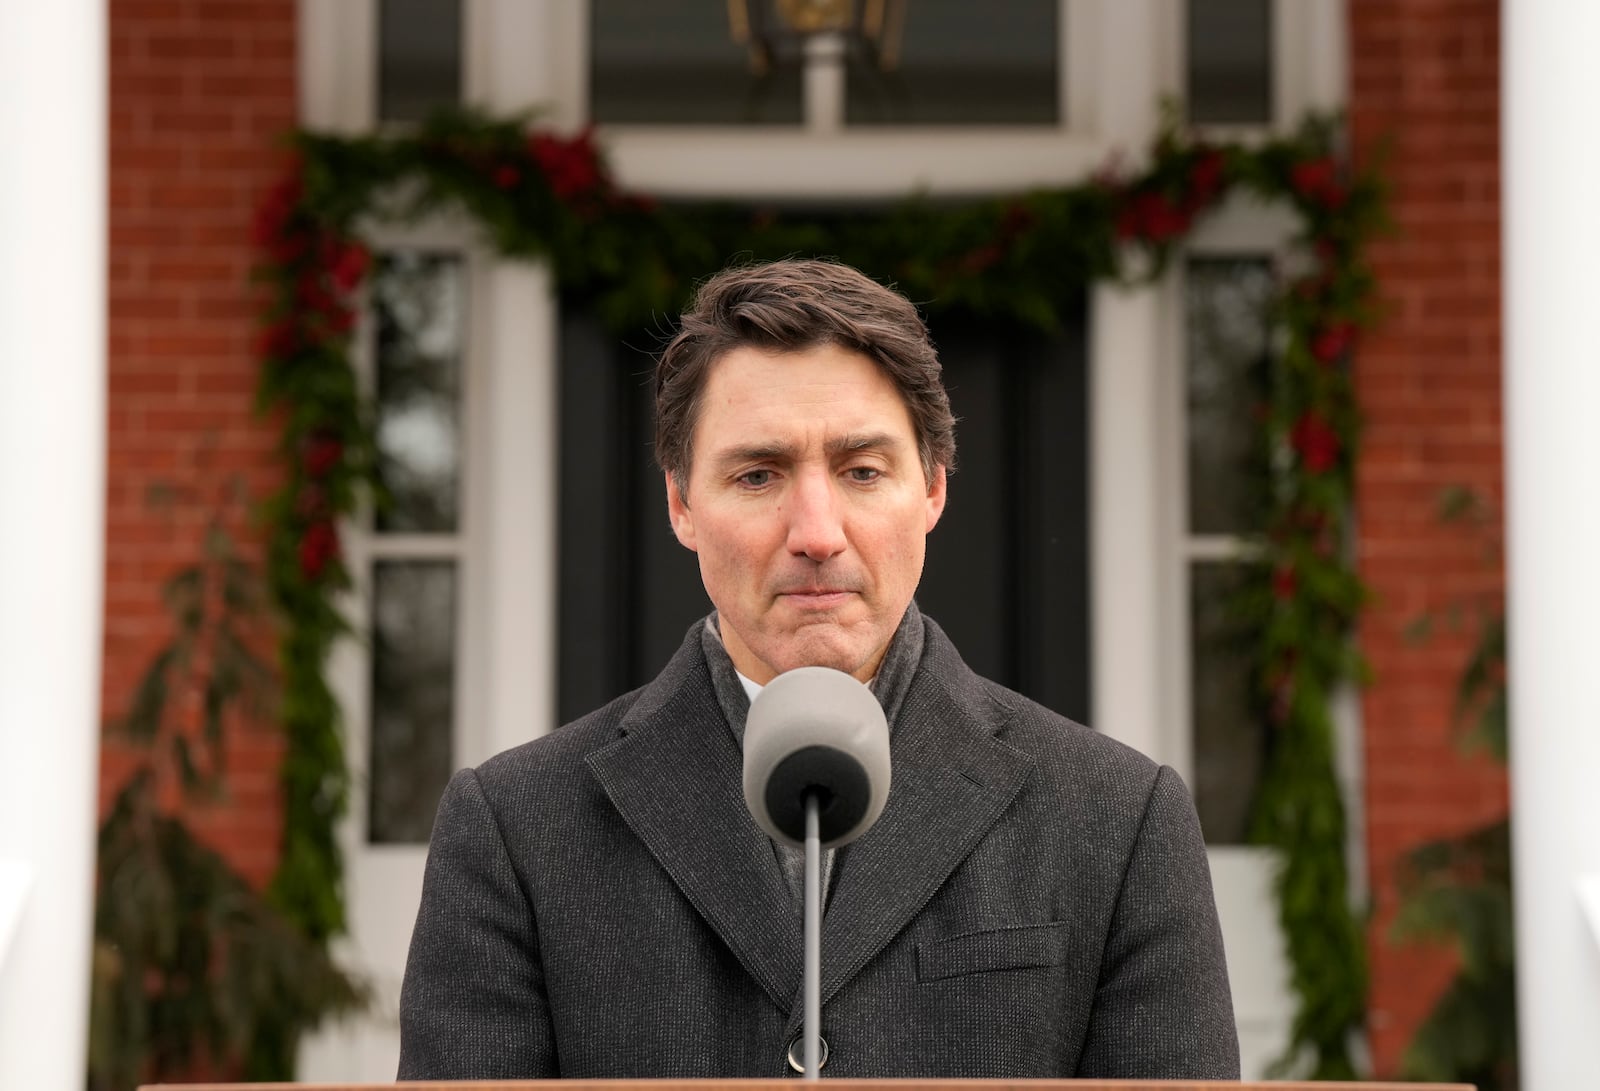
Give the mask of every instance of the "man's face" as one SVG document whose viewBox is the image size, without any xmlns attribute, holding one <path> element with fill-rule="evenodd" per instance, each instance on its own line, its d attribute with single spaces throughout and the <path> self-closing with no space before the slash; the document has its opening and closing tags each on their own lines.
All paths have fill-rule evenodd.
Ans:
<svg viewBox="0 0 1600 1091">
<path fill-rule="evenodd" d="M 936 524 L 946 500 L 945 470 L 938 466 L 931 484 L 924 477 L 910 413 L 892 382 L 867 356 L 827 344 L 804 352 L 770 353 L 747 347 L 732 350 L 711 366 L 693 439 L 693 460 L 685 496 L 667 475 L 668 511 L 679 542 L 698 554 L 704 585 L 719 614 L 721 637 L 738 671 L 760 684 L 798 666 L 827 665 L 867 682 L 874 674 L 921 577 L 926 533 Z"/>
</svg>

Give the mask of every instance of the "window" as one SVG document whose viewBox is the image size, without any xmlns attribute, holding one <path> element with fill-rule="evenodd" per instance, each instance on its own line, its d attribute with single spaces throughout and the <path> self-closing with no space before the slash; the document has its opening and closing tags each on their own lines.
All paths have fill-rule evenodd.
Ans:
<svg viewBox="0 0 1600 1091">
<path fill-rule="evenodd" d="M 1202 125 L 1269 125 L 1274 121 L 1272 0 L 1189 0 L 1186 34 L 1187 75 L 1184 98 L 1190 122 Z"/>
<path fill-rule="evenodd" d="M 394 251 L 379 257 L 371 285 L 377 452 L 381 488 L 370 538 L 370 679 L 368 840 L 373 843 L 426 843 L 439 797 L 454 767 L 453 741 L 457 701 L 460 568 L 462 563 L 462 452 L 465 270 L 459 255 L 423 251 Z"/>
<path fill-rule="evenodd" d="M 908 6 L 893 65 L 886 69 L 858 57 L 848 70 L 844 120 L 851 125 L 1057 125 L 1060 121 L 1060 12 L 1057 0 L 996 0 L 980 5 L 960 0 L 921 0 Z"/>
<path fill-rule="evenodd" d="M 437 803 L 453 767 L 451 729 L 454 719 L 456 672 L 457 565 L 453 559 L 427 560 L 382 559 L 373 562 L 371 638 L 372 684 L 367 838 L 374 844 L 427 843 Z"/>
<path fill-rule="evenodd" d="M 798 65 L 782 63 L 763 75 L 753 71 L 747 50 L 730 37 L 727 5 L 712 3 L 663 3 L 659 0 L 592 0 L 590 7 L 590 114 L 595 122 L 634 124 L 800 124 L 802 120 L 801 74 Z"/>
<path fill-rule="evenodd" d="M 462 27 L 460 0 L 380 0 L 378 10 L 377 117 L 384 122 L 417 122 L 442 107 L 456 105 L 462 97 Z"/>
<path fill-rule="evenodd" d="M 1250 809 L 1264 761 L 1268 730 L 1253 694 L 1251 632 L 1239 622 L 1236 603 L 1250 560 L 1251 541 L 1263 528 L 1267 461 L 1256 422 L 1266 396 L 1271 352 L 1269 319 L 1277 285 L 1271 262 L 1262 255 L 1189 258 L 1184 271 L 1185 426 L 1186 508 L 1182 538 L 1186 580 L 1190 666 L 1191 787 L 1208 842 L 1226 844 L 1245 842 Z"/>
</svg>

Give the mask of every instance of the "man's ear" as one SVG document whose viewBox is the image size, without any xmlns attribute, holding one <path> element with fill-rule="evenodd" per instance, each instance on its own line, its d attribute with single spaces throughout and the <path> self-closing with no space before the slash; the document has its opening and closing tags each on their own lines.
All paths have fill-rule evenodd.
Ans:
<svg viewBox="0 0 1600 1091">
<path fill-rule="evenodd" d="M 665 481 L 669 519 L 676 537 L 683 546 L 692 551 L 696 551 L 696 538 L 692 513 L 679 489 L 674 475 L 668 471 L 665 475 Z"/>
<path fill-rule="evenodd" d="M 934 471 L 933 479 L 928 490 L 926 532 L 931 532 L 939 520 L 945 507 L 947 496 L 947 480 L 946 467 L 938 464 Z"/>
</svg>

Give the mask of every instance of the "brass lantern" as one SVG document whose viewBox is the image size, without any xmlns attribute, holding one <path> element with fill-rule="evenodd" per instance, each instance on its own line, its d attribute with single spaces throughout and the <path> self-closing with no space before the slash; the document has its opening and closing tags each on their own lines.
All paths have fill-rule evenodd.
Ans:
<svg viewBox="0 0 1600 1091">
<path fill-rule="evenodd" d="M 748 49 L 752 69 L 758 76 L 768 73 L 785 45 L 800 46 L 808 39 L 824 35 L 841 37 L 848 47 L 861 51 L 880 71 L 891 71 L 897 66 L 907 0 L 754 0 L 727 0 L 730 37 Z"/>
</svg>

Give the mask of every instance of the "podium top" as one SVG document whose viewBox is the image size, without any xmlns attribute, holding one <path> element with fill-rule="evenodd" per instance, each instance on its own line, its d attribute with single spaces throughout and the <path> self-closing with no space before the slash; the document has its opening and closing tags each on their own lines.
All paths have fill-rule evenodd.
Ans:
<svg viewBox="0 0 1600 1091">
<path fill-rule="evenodd" d="M 1478 1091 L 1466 1083 L 1281 1083 L 1277 1081 L 1197 1080 L 831 1080 L 825 1077 L 818 1082 L 841 1091 L 909 1091 L 913 1088 L 935 1091 L 1447 1091 Z M 174 1085 L 163 1083 L 142 1086 L 138 1091 L 376 1091 L 380 1088 L 402 1088 L 408 1091 L 550 1091 L 558 1085 L 561 1091 L 630 1091 L 633 1087 L 654 1091 L 794 1091 L 800 1077 L 776 1080 L 429 1080 L 418 1083 L 217 1083 Z"/>
</svg>

